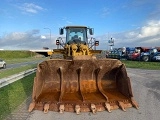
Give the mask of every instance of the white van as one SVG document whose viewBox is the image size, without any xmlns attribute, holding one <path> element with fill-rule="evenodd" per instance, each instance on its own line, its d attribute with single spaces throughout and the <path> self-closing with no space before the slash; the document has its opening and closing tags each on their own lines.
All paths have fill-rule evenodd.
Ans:
<svg viewBox="0 0 160 120">
<path fill-rule="evenodd" d="M 1 59 L 0 60 L 0 68 L 4 68 L 5 70 L 6 66 L 6 62 Z"/>
</svg>

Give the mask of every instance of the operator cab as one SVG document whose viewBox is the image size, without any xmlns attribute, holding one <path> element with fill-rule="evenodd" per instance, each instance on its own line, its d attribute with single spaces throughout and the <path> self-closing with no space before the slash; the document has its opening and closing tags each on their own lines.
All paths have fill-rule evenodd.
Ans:
<svg viewBox="0 0 160 120">
<path fill-rule="evenodd" d="M 89 29 L 89 32 L 92 36 L 93 32 L 93 29 L 91 28 L 88 28 L 84 26 L 67 26 L 66 28 L 65 26 L 66 32 L 66 43 L 70 45 L 71 44 L 75 43 L 76 44 L 87 44 L 88 43 L 87 30 Z M 64 28 L 60 29 L 60 34 L 63 34 L 63 29 Z"/>
<path fill-rule="evenodd" d="M 66 42 L 69 44 L 76 43 L 77 44 L 81 44 L 79 43 L 83 44 L 86 44 L 87 42 L 87 33 L 86 35 L 87 28 L 75 28 L 69 27 L 67 28 L 66 29 Z"/>
</svg>

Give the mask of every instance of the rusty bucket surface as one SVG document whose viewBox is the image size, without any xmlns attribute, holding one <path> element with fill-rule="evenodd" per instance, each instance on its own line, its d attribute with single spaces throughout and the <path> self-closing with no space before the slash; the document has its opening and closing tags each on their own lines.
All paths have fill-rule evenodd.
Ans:
<svg viewBox="0 0 160 120">
<path fill-rule="evenodd" d="M 109 59 L 93 60 L 94 59 L 86 60 L 59 60 L 55 59 L 55 60 L 51 59 L 43 62 L 39 64 L 34 81 L 33 91 L 32 98 L 32 102 L 29 107 L 29 111 L 32 111 L 33 109 L 44 110 L 45 114 L 50 110 L 55 111 L 59 111 L 61 114 L 65 111 L 74 112 L 74 111 L 78 114 L 81 112 L 93 111 L 91 112 L 95 113 L 98 111 L 108 110 L 109 113 L 111 110 L 121 108 L 124 112 L 129 107 L 134 107 L 138 108 L 138 104 L 133 100 L 133 96 L 131 87 L 131 83 L 126 71 L 125 65 L 121 63 L 121 61 L 113 59 Z"/>
</svg>

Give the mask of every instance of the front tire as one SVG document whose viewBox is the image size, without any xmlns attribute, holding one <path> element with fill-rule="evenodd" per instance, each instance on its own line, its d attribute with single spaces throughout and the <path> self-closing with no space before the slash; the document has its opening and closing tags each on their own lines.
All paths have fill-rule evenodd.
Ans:
<svg viewBox="0 0 160 120">
<path fill-rule="evenodd" d="M 6 64 L 4 64 L 3 67 L 4 70 L 6 68 Z"/>
</svg>

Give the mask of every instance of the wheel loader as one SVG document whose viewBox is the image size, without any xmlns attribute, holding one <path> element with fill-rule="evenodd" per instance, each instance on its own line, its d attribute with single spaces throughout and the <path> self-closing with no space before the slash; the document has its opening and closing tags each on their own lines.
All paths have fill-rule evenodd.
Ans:
<svg viewBox="0 0 160 120">
<path fill-rule="evenodd" d="M 132 107 L 139 108 L 137 102 L 133 98 L 130 79 L 127 75 L 126 68 L 124 64 L 120 61 L 116 59 L 110 59 L 99 57 L 101 54 L 101 50 L 96 50 L 96 46 L 100 43 L 94 38 L 88 39 L 88 35 L 93 35 L 93 29 L 85 26 L 68 26 L 59 29 L 61 36 L 66 32 L 65 42 L 60 36 L 56 41 L 57 49 L 53 49 L 53 51 L 49 59 L 42 62 L 37 66 L 36 76 L 34 79 L 33 91 L 32 96 L 32 101 L 29 107 L 29 113 L 33 110 L 40 110 L 46 113 L 50 110 L 51 111 L 56 111 L 61 113 L 66 112 L 74 112 L 79 115 L 82 112 L 91 112 L 95 114 L 99 111 L 105 111 L 111 112 L 112 110 L 120 108 L 125 112 L 127 108 Z"/>
</svg>

